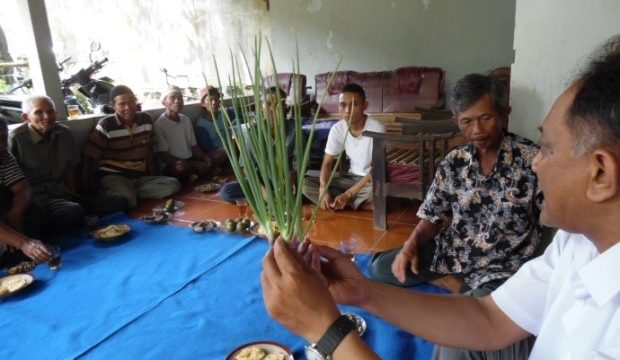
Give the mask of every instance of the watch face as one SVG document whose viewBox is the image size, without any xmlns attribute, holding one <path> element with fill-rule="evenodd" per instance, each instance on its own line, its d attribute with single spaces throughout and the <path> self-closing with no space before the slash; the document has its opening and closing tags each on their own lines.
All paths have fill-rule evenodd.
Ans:
<svg viewBox="0 0 620 360">
<path fill-rule="evenodd" d="M 307 346 L 305 348 L 305 353 L 307 360 L 327 360 L 313 347 L 317 345 L 314 344 L 313 345 Z"/>
</svg>

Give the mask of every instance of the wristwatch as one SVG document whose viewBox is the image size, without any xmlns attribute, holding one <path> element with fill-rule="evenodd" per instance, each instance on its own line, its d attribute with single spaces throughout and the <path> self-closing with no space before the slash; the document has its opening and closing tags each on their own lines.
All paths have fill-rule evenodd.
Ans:
<svg viewBox="0 0 620 360">
<path fill-rule="evenodd" d="M 340 343 L 349 332 L 356 330 L 357 324 L 348 315 L 340 315 L 340 317 L 328 328 L 326 332 L 317 343 L 312 343 L 305 347 L 305 353 L 307 360 L 332 360 L 332 354 Z"/>
</svg>

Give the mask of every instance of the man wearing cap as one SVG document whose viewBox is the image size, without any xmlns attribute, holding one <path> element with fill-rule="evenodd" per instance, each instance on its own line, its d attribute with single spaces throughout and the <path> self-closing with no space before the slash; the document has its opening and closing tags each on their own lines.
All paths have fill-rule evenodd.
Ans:
<svg viewBox="0 0 620 360">
<path fill-rule="evenodd" d="M 204 174 L 210 170 L 211 166 L 211 159 L 198 145 L 191 120 L 185 115 L 180 113 L 182 111 L 184 104 L 183 96 L 179 88 L 171 88 L 167 92 L 162 102 L 166 110 L 154 123 L 154 127 L 157 143 L 156 147 L 159 154 L 164 165 L 164 173 L 182 180 L 195 180 L 199 175 Z"/>
<path fill-rule="evenodd" d="M 215 122 L 221 129 L 227 122 L 221 108 L 221 94 L 217 88 L 210 86 L 200 90 L 201 107 L 203 108 L 203 115 L 197 120 L 196 127 L 196 137 L 198 144 L 203 151 L 207 153 L 212 160 L 214 166 L 220 165 L 227 160 L 227 156 L 223 148 L 222 142 L 217 132 Z M 230 111 L 226 110 L 229 118 L 232 120 L 235 114 Z"/>
<path fill-rule="evenodd" d="M 92 191 L 95 184 L 91 165 L 93 160 L 99 160 L 96 176 L 99 180 L 99 192 L 105 196 L 120 196 L 125 199 L 128 207 L 132 208 L 136 207 L 138 199 L 166 197 L 177 192 L 181 186 L 178 180 L 172 177 L 156 176 L 153 153 L 153 148 L 155 137 L 152 120 L 148 114 L 137 111 L 137 100 L 132 90 L 128 86 L 120 85 L 114 87 L 110 92 L 111 106 L 115 109 L 115 114 L 104 118 L 99 121 L 83 148 L 83 180 L 85 184 L 85 188 Z"/>
</svg>

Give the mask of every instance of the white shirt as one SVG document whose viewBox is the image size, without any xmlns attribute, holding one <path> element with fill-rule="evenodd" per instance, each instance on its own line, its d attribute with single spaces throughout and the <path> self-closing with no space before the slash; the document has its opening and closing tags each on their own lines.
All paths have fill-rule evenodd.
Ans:
<svg viewBox="0 0 620 360">
<path fill-rule="evenodd" d="M 364 176 L 370 171 L 372 156 L 372 138 L 361 135 L 355 138 L 350 132 L 347 136 L 348 128 L 347 121 L 343 118 L 331 127 L 326 144 L 325 153 L 334 156 L 339 155 L 341 151 L 343 142 L 345 142 L 345 151 L 347 156 L 350 160 L 350 167 L 349 172 L 359 176 Z M 377 120 L 368 116 L 365 123 L 363 131 L 385 132 L 385 127 Z"/>
<path fill-rule="evenodd" d="M 620 359 L 620 242 L 600 254 L 586 236 L 559 231 L 553 241 L 542 256 L 523 265 L 518 272 L 492 294 L 492 298 L 502 311 L 523 329 L 538 336 L 529 359 Z"/>
<path fill-rule="evenodd" d="M 167 117 L 165 112 L 154 122 L 154 128 L 157 142 L 156 146 L 157 152 L 167 152 L 172 156 L 178 159 L 188 159 L 193 156 L 191 148 L 197 144 L 193 126 L 190 119 L 183 114 L 179 114 L 180 120 L 177 122 Z"/>
</svg>

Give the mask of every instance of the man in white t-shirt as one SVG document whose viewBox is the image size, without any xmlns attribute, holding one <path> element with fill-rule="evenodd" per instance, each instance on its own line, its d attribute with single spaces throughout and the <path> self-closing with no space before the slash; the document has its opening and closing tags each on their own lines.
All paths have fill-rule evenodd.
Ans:
<svg viewBox="0 0 620 360">
<path fill-rule="evenodd" d="M 332 324 L 343 325 L 337 303 L 358 306 L 409 332 L 440 345 L 473 350 L 496 350 L 532 335 L 537 337 L 529 359 L 620 359 L 620 168 L 620 36 L 616 36 L 595 53 L 596 57 L 573 84 L 556 100 L 542 126 L 541 148 L 532 165 L 544 194 L 540 219 L 543 224 L 560 229 L 543 255 L 526 263 L 509 279 L 490 295 L 479 298 L 456 295 L 435 295 L 419 293 L 366 279 L 348 258 L 336 250 L 321 246 L 303 247 L 300 255 L 295 254 L 281 241 L 276 241 L 273 248 L 264 258 L 261 280 L 266 309 L 273 317 L 292 331 L 307 339 L 315 350 L 328 338 L 330 353 L 320 355 L 334 359 L 377 359 L 376 354 L 353 332 L 338 332 Z"/>
<path fill-rule="evenodd" d="M 320 201 L 320 208 L 325 209 L 341 210 L 347 206 L 356 209 L 361 206 L 365 209 L 372 209 L 372 188 L 370 171 L 372 155 L 372 139 L 362 135 L 363 131 L 385 132 L 385 128 L 380 122 L 364 113 L 368 105 L 363 88 L 357 84 L 351 83 L 344 86 L 339 97 L 339 108 L 342 118 L 330 130 L 327 141 L 319 178 L 309 177 L 304 178 L 303 194 L 316 204 Z M 350 169 L 346 175 L 335 175 L 327 189 L 327 183 L 337 158 L 344 149 L 350 162 Z"/>
<path fill-rule="evenodd" d="M 211 158 L 198 146 L 195 135 L 193 125 L 188 117 L 180 113 L 184 104 L 182 92 L 177 88 L 170 88 L 162 101 L 166 109 L 164 113 L 155 121 L 154 126 L 157 144 L 156 149 L 159 154 L 164 166 L 163 170 L 166 175 L 173 176 L 181 180 L 188 180 L 193 181 L 200 175 L 207 173 L 211 168 Z"/>
</svg>

